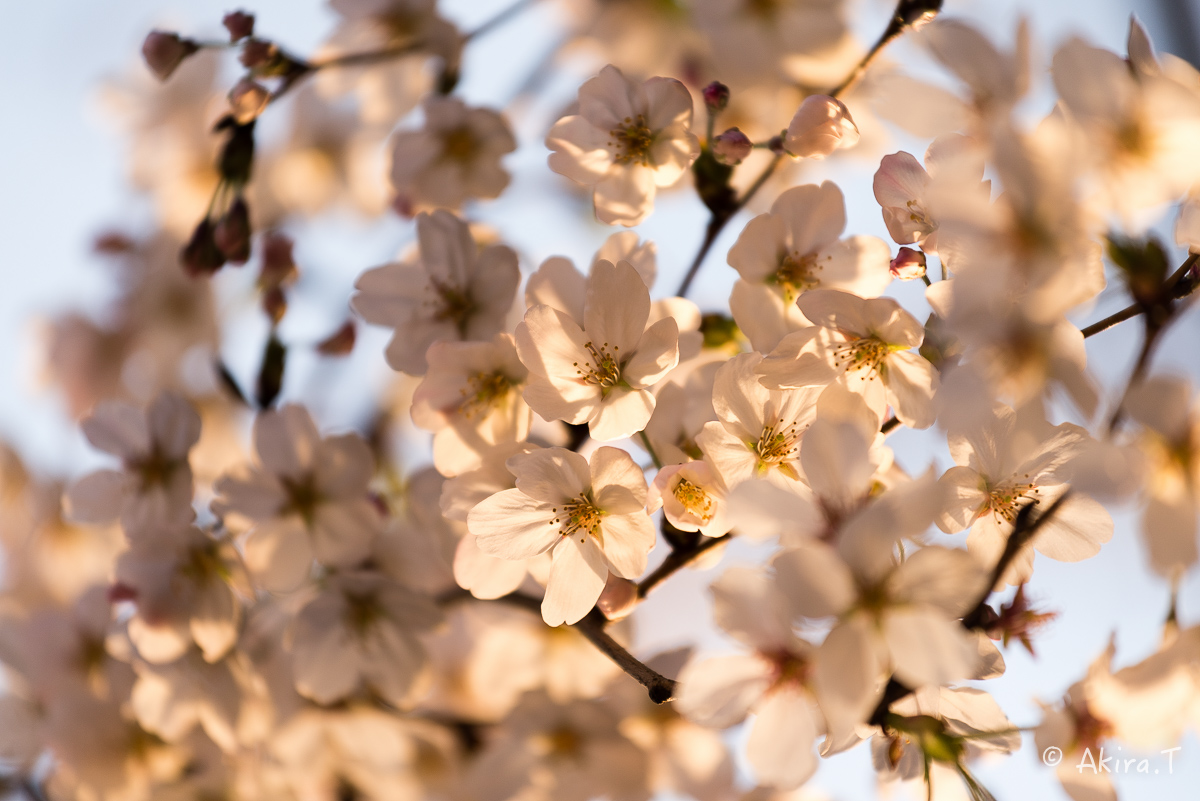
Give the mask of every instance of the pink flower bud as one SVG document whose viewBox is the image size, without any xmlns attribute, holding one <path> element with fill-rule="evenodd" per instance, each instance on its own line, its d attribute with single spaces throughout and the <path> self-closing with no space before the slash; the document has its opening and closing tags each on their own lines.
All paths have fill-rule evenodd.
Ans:
<svg viewBox="0 0 1200 801">
<path fill-rule="evenodd" d="M 356 339 L 356 327 L 353 320 L 348 320 L 335 332 L 317 345 L 316 349 L 319 354 L 325 356 L 344 356 L 349 354 L 353 349 Z"/>
<path fill-rule="evenodd" d="M 607 619 L 614 620 L 626 617 L 633 611 L 638 601 L 637 584 L 633 582 L 610 573 L 606 585 L 597 602 L 597 606 Z"/>
<path fill-rule="evenodd" d="M 711 113 L 716 113 L 722 111 L 727 107 L 730 97 L 730 91 L 727 86 L 719 82 L 715 81 L 705 87 L 702 91 L 703 98 L 707 109 Z"/>
<path fill-rule="evenodd" d="M 251 231 L 248 208 L 243 198 L 238 197 L 219 221 L 213 232 L 214 241 L 229 263 L 237 265 L 244 264 L 249 258 L 251 247 Z"/>
<path fill-rule="evenodd" d="M 245 125 L 258 117 L 265 109 L 270 100 L 270 93 L 266 88 L 249 78 L 243 78 L 230 90 L 229 99 L 234 117 L 239 124 Z"/>
<path fill-rule="evenodd" d="M 293 280 L 298 275 L 293 256 L 293 242 L 288 236 L 277 232 L 270 232 L 264 236 L 261 244 L 262 250 L 262 266 L 259 281 L 260 286 L 264 288 L 280 286 Z"/>
<path fill-rule="evenodd" d="M 248 69 L 253 69 L 262 67 L 275 59 L 278 53 L 277 45 L 265 40 L 250 38 L 243 43 L 241 54 L 239 58 L 242 65 Z"/>
<path fill-rule="evenodd" d="M 793 157 L 823 159 L 839 148 L 854 146 L 859 140 L 859 132 L 846 106 L 838 99 L 823 95 L 811 95 L 804 100 L 790 123 L 786 133 L 785 148 Z"/>
<path fill-rule="evenodd" d="M 191 238 L 181 251 L 181 261 L 187 273 L 194 277 L 214 274 L 226 263 L 226 257 L 214 240 L 213 222 L 207 217 L 197 225 Z"/>
<path fill-rule="evenodd" d="M 184 59 L 198 51 L 200 46 L 190 40 L 181 38 L 178 34 L 155 30 L 149 33 L 143 43 L 142 54 L 148 66 L 161 81 L 166 81 Z"/>
<path fill-rule="evenodd" d="M 748 137 L 735 127 L 728 130 L 714 138 L 712 146 L 713 153 L 717 161 L 728 166 L 735 166 L 748 157 L 754 146 Z"/>
<path fill-rule="evenodd" d="M 242 11 L 237 11 L 226 14 L 223 19 L 223 25 L 229 32 L 231 42 L 236 42 L 253 35 L 255 16 Z"/>
<path fill-rule="evenodd" d="M 893 276 L 900 280 L 915 280 L 924 277 L 926 273 L 927 261 L 924 252 L 906 247 L 901 247 L 898 254 L 890 263 L 890 270 Z"/>
</svg>

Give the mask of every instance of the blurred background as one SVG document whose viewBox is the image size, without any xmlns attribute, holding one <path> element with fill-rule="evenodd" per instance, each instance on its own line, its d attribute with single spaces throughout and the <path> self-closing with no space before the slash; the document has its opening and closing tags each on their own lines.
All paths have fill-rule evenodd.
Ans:
<svg viewBox="0 0 1200 801">
<path fill-rule="evenodd" d="M 6 4 L 0 61 L 0 106 L 8 109 L 0 138 L 0 354 L 0 438 L 16 448 L 34 471 L 76 477 L 99 462 L 82 438 L 64 399 L 45 382 L 46 321 L 72 309 L 100 319 L 117 286 L 111 263 L 93 251 L 98 236 L 114 230 L 141 237 L 155 231 L 155 207 L 128 179 L 138 154 L 130 150 L 131 101 L 154 85 L 139 56 L 142 39 L 153 26 L 217 39 L 222 15 L 241 6 L 257 15 L 257 31 L 301 55 L 312 53 L 329 33 L 335 17 L 319 0 L 262 0 L 243 6 L 222 0 L 43 0 Z M 459 92 L 469 102 L 510 108 L 521 148 L 506 161 L 514 182 L 500 201 L 471 207 L 467 214 L 490 225 L 520 253 L 525 273 L 555 253 L 585 264 L 611 230 L 592 221 L 589 204 L 563 192 L 565 180 L 547 170 L 542 136 L 598 64 L 584 52 L 559 61 L 553 72 L 539 75 L 539 67 L 561 38 L 565 15 L 559 3 L 545 0 L 468 48 Z M 1168 589 L 1146 569 L 1134 513 L 1115 508 L 1116 534 L 1098 557 L 1077 565 L 1039 559 L 1029 594 L 1060 615 L 1037 642 L 1036 660 L 1017 648 L 1007 650 L 1008 674 L 986 686 L 1018 726 L 1040 720 L 1036 699 L 1056 700 L 1115 635 L 1118 667 L 1141 659 L 1155 648 L 1168 607 Z M 1196 63 L 1200 0 L 947 0 L 943 13 L 972 19 L 1005 47 L 1022 15 L 1030 19 L 1035 38 L 1035 91 L 1024 109 L 1034 121 L 1051 109 L 1046 69 L 1055 44 L 1074 34 L 1123 54 L 1131 13 L 1141 18 L 1159 47 Z M 316 342 L 346 319 L 353 282 L 363 270 L 390 260 L 413 240 L 412 224 L 388 211 L 370 220 L 348 212 L 290 224 L 302 273 L 286 323 L 293 340 Z M 361 426 L 366 409 L 391 378 L 382 355 L 387 334 L 362 328 L 354 355 L 333 365 L 299 355 L 290 363 L 282 400 L 303 401 L 327 427 Z M 638 619 L 636 650 L 644 655 L 691 642 L 716 650 L 726 645 L 708 626 L 705 589 L 714 573 L 693 570 L 679 575 L 646 603 Z M 792 182 L 837 181 L 847 196 L 850 232 L 888 237 L 870 187 L 880 154 L 904 149 L 920 156 L 927 144 L 884 125 L 868 153 L 806 167 Z M 686 186 L 665 196 L 639 234 L 659 244 L 659 296 L 671 294 L 699 242 L 707 214 Z M 224 270 L 217 286 L 223 317 L 222 356 L 244 385 L 251 382 L 266 325 L 253 307 L 250 271 Z M 1200 785 L 1200 740 L 1190 733 L 1167 776 L 1165 758 L 1151 754 L 1162 774 L 1114 777 L 1123 799 L 1195 799 Z M 1066 798 L 1029 739 L 1018 755 L 979 767 L 979 777 L 1001 798 Z M 866 748 L 825 763 L 803 798 L 871 799 L 877 794 Z M 1090 366 L 1111 395 L 1126 379 L 1139 343 L 1139 327 L 1132 323 L 1088 340 Z M 729 226 L 707 261 L 693 297 L 704 310 L 723 309 L 735 274 L 723 258 L 749 215 Z M 1200 316 L 1194 310 L 1174 327 L 1158 352 L 1154 368 L 1200 376 Z M 911 472 L 950 464 L 923 433 L 901 430 L 889 442 Z M 467 30 L 506 7 L 511 0 L 443 0 L 443 13 Z M 850 15 L 861 43 L 874 40 L 893 5 L 885 0 L 856 0 Z M 1181 589 L 1179 614 L 1183 626 L 1200 622 L 1200 585 L 1193 576 Z M 1119 285 L 1113 283 L 1078 323 L 1096 320 L 1128 303 Z M 920 68 L 929 58 L 904 40 L 888 51 L 887 59 Z M 918 286 L 896 285 L 892 291 L 919 319 L 928 311 Z M 737 542 L 723 564 L 756 560 L 761 554 Z M 541 89 L 533 99 L 522 93 L 533 79 Z M 418 438 L 410 456 L 414 465 L 423 460 Z M 379 154 L 378 181 L 385 186 L 385 159 Z M 236 80 L 230 63 L 217 85 Z M 1171 247 L 1170 219 L 1160 235 Z"/>
</svg>

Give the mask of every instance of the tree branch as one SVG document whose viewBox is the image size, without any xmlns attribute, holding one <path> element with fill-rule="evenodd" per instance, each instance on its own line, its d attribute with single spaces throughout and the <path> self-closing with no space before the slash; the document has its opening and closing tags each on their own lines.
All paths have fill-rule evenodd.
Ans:
<svg viewBox="0 0 1200 801">
<path fill-rule="evenodd" d="M 706 552 L 732 539 L 731 534 L 726 534 L 719 537 L 711 537 L 701 536 L 700 540 L 693 545 L 689 546 L 675 547 L 658 567 L 638 583 L 637 588 L 638 599 L 643 599 L 656 587 L 679 570 L 693 562 Z"/>
<path fill-rule="evenodd" d="M 839 85 L 829 92 L 830 96 L 837 98 L 855 85 L 882 51 L 909 28 L 929 20 L 939 12 L 942 6 L 942 0 L 899 0 L 888 25 L 880 37 L 850 73 Z"/>
<path fill-rule="evenodd" d="M 1179 299 L 1192 293 L 1200 283 L 1197 279 L 1186 280 L 1187 274 L 1197 263 L 1200 258 L 1200 254 L 1192 253 L 1166 282 L 1171 287 L 1170 298 Z M 1146 312 L 1143 304 L 1135 303 L 1111 315 L 1085 327 L 1081 331 L 1085 338 L 1091 337 L 1127 320 Z"/>
</svg>

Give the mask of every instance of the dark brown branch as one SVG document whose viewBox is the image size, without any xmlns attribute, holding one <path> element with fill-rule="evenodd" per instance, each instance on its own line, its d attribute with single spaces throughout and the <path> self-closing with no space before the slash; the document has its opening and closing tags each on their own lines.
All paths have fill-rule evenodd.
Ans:
<svg viewBox="0 0 1200 801">
<path fill-rule="evenodd" d="M 731 534 L 726 534 L 719 537 L 702 537 L 694 545 L 674 548 L 658 567 L 638 583 L 637 592 L 639 599 L 645 598 L 652 590 L 676 572 L 694 561 L 707 551 L 732 539 Z"/>
<path fill-rule="evenodd" d="M 1179 299 L 1192 293 L 1200 283 L 1195 279 L 1187 280 L 1187 274 L 1197 263 L 1200 258 L 1200 254 L 1192 253 L 1166 282 L 1172 288 L 1169 296 L 1173 299 Z M 1141 304 L 1135 303 L 1103 319 L 1081 329 L 1083 336 L 1087 338 L 1102 332 L 1120 323 L 1145 313 L 1145 307 Z"/>
<path fill-rule="evenodd" d="M 880 432 L 886 435 L 892 431 L 900 425 L 900 421 L 897 417 L 893 416 L 885 421 L 880 428 Z"/>
<path fill-rule="evenodd" d="M 627 674 L 646 688 L 650 699 L 658 704 L 671 700 L 675 694 L 676 682 L 658 673 L 641 662 L 609 635 L 605 629 L 608 620 L 594 607 L 585 617 L 572 626 Z M 493 600 L 522 608 L 541 617 L 541 600 L 517 591 Z M 447 605 L 472 598 L 466 590 L 456 589 L 443 594 L 437 600 L 440 605 Z"/>
<path fill-rule="evenodd" d="M 882 51 L 909 28 L 929 20 L 939 12 L 942 6 L 942 0 L 899 0 L 887 27 L 876 42 L 845 79 L 836 87 L 829 92 L 830 96 L 837 98 L 855 85 Z"/>
</svg>

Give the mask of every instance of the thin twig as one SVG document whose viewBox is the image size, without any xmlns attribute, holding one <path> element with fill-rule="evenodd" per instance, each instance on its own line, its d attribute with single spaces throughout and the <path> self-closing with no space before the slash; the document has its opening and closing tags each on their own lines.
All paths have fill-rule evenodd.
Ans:
<svg viewBox="0 0 1200 801">
<path fill-rule="evenodd" d="M 394 45 L 378 50 L 353 53 L 330 57 L 326 59 L 313 61 L 307 64 L 312 71 L 368 65 L 396 58 L 420 50 L 427 43 L 422 39 L 417 39 Z"/>
<path fill-rule="evenodd" d="M 512 19 L 528 8 L 535 4 L 539 0 L 519 0 L 487 20 L 465 35 L 464 39 L 468 41 L 488 33 Z"/>
<path fill-rule="evenodd" d="M 647 452 L 656 468 L 660 470 L 663 468 L 663 464 L 644 430 L 637 433 L 638 434 L 643 447 Z"/>
<path fill-rule="evenodd" d="M 571 626 L 587 639 L 627 674 L 645 687 L 651 700 L 659 704 L 673 699 L 676 688 L 676 682 L 654 671 L 631 654 L 605 631 L 608 620 L 594 607 L 584 618 Z M 522 608 L 541 617 L 541 600 L 519 592 L 513 592 L 493 600 Z M 440 596 L 436 601 L 442 606 L 469 599 L 473 597 L 465 590 L 456 588 Z"/>
<path fill-rule="evenodd" d="M 900 425 L 899 419 L 894 415 L 883 423 L 879 431 L 886 436 L 888 434 Z"/>
<path fill-rule="evenodd" d="M 643 599 L 656 587 L 676 572 L 696 560 L 701 555 L 711 549 L 732 539 L 730 533 L 717 537 L 704 537 L 695 545 L 689 548 L 678 548 L 673 550 L 655 570 L 638 583 L 637 594 L 639 599 Z"/>
<path fill-rule="evenodd" d="M 899 0 L 887 27 L 876 42 L 845 79 L 839 85 L 829 92 L 830 96 L 837 98 L 854 86 L 862 77 L 881 52 L 893 41 L 915 24 L 929 19 L 939 11 L 942 4 L 941 0 Z"/>
<path fill-rule="evenodd" d="M 1197 263 L 1200 258 L 1200 254 L 1192 253 L 1188 257 L 1166 282 L 1171 288 L 1170 296 L 1175 299 L 1184 297 L 1196 289 L 1197 282 L 1184 282 L 1186 275 Z M 1081 329 L 1083 336 L 1087 338 L 1102 332 L 1120 323 L 1144 313 L 1145 307 L 1141 304 L 1135 303 L 1103 319 Z"/>
</svg>

